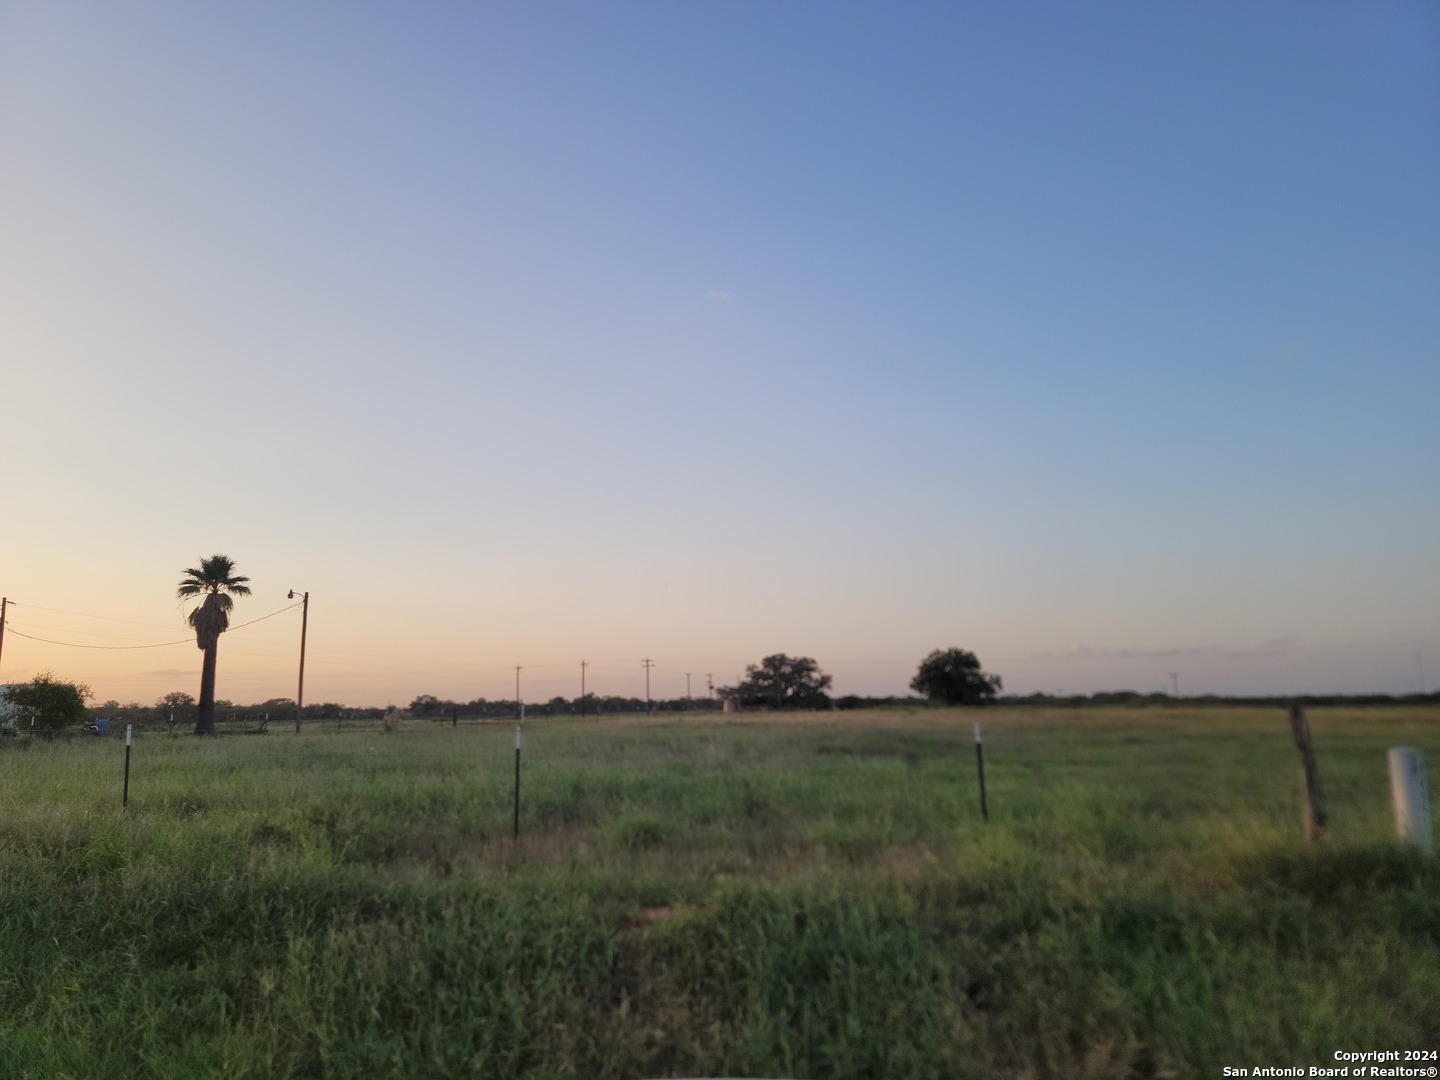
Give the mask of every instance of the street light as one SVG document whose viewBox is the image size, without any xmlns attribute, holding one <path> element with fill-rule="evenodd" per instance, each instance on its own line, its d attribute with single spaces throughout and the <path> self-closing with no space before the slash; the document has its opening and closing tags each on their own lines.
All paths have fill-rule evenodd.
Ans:
<svg viewBox="0 0 1440 1080">
<path fill-rule="evenodd" d="M 297 694 L 297 713 L 295 725 L 295 733 L 299 734 L 301 730 L 301 721 L 303 714 L 303 694 L 306 635 L 308 626 L 308 590 L 302 594 L 302 633 L 299 662 L 299 676 Z M 291 588 L 286 597 L 293 600 L 296 592 Z"/>
</svg>

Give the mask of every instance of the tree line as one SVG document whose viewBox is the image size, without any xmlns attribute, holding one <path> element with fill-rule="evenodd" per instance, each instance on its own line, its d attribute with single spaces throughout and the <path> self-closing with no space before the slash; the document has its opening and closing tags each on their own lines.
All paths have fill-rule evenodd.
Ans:
<svg viewBox="0 0 1440 1080">
<path fill-rule="evenodd" d="M 647 712 L 712 712 L 721 708 L 721 702 L 707 698 L 644 699 L 634 697 L 588 694 L 571 699 L 558 695 L 542 702 L 524 703 L 526 716 L 576 715 L 580 716 Z M 499 719 L 513 718 L 519 715 L 519 705 L 515 700 L 477 698 L 470 701 L 459 701 L 423 694 L 411 700 L 407 710 L 412 717 L 440 720 Z"/>
<path fill-rule="evenodd" d="M 824 710 L 926 705 L 1082 705 L 1209 704 L 1266 705 L 1296 701 L 1306 705 L 1387 703 L 1396 701 L 1440 702 L 1440 695 L 1304 695 L 1300 697 L 1227 697 L 1208 695 L 1178 699 L 1162 693 L 1142 694 L 1129 690 L 1070 696 L 1038 694 L 1001 697 L 1002 677 L 984 671 L 975 653 L 954 647 L 934 650 L 920 661 L 909 687 L 918 697 L 830 697 L 831 679 L 813 658 L 773 654 L 749 666 L 734 686 L 716 688 L 717 698 L 646 699 L 588 694 L 573 700 L 558 696 L 537 704 L 479 698 L 462 702 L 422 693 L 409 703 L 409 715 L 439 721 L 506 719 L 520 715 L 598 715 L 647 711 L 664 713 L 746 710 Z M 41 672 L 31 683 L 11 685 L 0 698 L 0 723 L 9 732 L 24 728 L 48 734 L 104 717 L 114 724 L 188 726 L 193 719 L 195 734 L 214 734 L 217 716 L 262 731 L 270 720 L 295 720 L 296 700 L 282 697 L 244 706 L 214 696 L 218 639 L 228 628 L 234 598 L 250 595 L 249 578 L 236 573 L 233 559 L 218 553 L 185 570 L 175 593 L 182 599 L 201 598 L 187 616 L 203 656 L 199 699 L 178 690 L 162 696 L 152 706 L 111 700 L 91 707 L 89 687 Z M 396 712 L 395 707 L 357 707 L 324 701 L 304 706 L 301 717 L 313 721 L 375 720 Z"/>
<path fill-rule="evenodd" d="M 717 688 L 717 698 L 643 699 L 590 693 L 572 700 L 558 695 L 535 705 L 506 699 L 458 701 L 421 693 L 409 703 L 410 716 L 442 721 L 509 719 L 524 711 L 533 716 L 712 712 L 718 709 L 810 710 L 910 703 L 913 699 L 867 699 L 850 695 L 835 701 L 827 694 L 833 682 L 813 658 L 773 654 L 748 667 L 735 686 Z M 287 721 L 296 717 L 296 701 L 285 696 L 243 706 L 213 695 L 214 664 L 207 661 L 202 672 L 202 692 L 199 700 L 182 691 L 167 692 L 150 705 L 110 700 L 88 707 L 89 688 L 44 674 L 31 683 L 8 688 L 8 711 L 23 713 L 22 727 L 50 732 L 104 718 L 114 725 L 164 725 L 171 729 L 194 722 L 197 735 L 214 732 L 216 717 L 263 731 L 270 720 Z M 974 653 L 953 648 L 931 652 L 921 663 L 910 686 L 931 702 L 951 705 L 980 704 L 993 700 L 1002 684 L 999 676 L 984 673 Z M 310 721 L 377 720 L 397 710 L 325 702 L 304 706 L 301 716 Z M 235 583 L 232 563 L 220 555 L 201 563 Z M 198 592 L 201 569 L 190 569 L 180 589 L 190 596 Z M 217 602 L 211 615 L 217 622 L 229 611 Z M 212 652 L 220 630 L 207 640 Z"/>
</svg>

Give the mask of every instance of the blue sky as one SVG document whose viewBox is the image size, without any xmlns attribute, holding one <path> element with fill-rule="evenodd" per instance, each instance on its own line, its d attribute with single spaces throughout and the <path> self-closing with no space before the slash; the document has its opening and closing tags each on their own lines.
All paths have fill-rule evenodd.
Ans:
<svg viewBox="0 0 1440 1080">
<path fill-rule="evenodd" d="M 83 644 L 171 640 L 178 570 L 217 550 L 232 555 L 258 588 L 236 619 L 275 611 L 291 586 L 314 594 L 308 697 L 355 702 L 506 695 L 514 663 L 531 667 L 535 693 L 574 695 L 582 656 L 602 692 L 638 693 L 647 654 L 667 695 L 698 669 L 725 681 L 770 651 L 815 656 L 843 692 L 899 693 L 931 647 L 969 647 L 1014 690 L 1162 689 L 1267 692 L 1415 689 L 1425 660 L 1440 683 L 1440 202 L 1440 11 L 1432 3 L 1211 5 L 1097 4 L 130 4 L 0 3 L 0 354 L 6 410 L 0 579 L 17 630 Z M 48 667 L 90 681 L 103 697 L 146 700 L 199 678 L 196 649 L 94 650 L 7 637 L 0 680 Z M 288 612 L 223 643 L 219 694 L 242 702 L 289 691 L 297 627 Z"/>
</svg>

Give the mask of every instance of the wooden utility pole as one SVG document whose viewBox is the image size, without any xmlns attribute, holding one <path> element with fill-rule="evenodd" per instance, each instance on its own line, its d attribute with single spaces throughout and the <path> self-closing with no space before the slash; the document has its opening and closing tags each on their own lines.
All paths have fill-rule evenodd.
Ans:
<svg viewBox="0 0 1440 1080">
<path fill-rule="evenodd" d="M 3 655 L 3 644 L 6 614 L 6 608 L 8 604 L 8 598 L 0 597 L 0 655 Z"/>
<path fill-rule="evenodd" d="M 304 591 L 302 598 L 302 633 L 299 658 L 299 674 L 297 692 L 297 710 L 295 726 L 295 733 L 300 734 L 303 714 L 303 693 L 306 638 L 308 627 L 308 591 Z M 293 600 L 294 594 L 293 589 L 289 591 L 288 598 Z"/>
<path fill-rule="evenodd" d="M 645 669 L 646 681 L 646 711 L 648 715 L 651 711 L 650 696 L 650 669 L 654 666 L 654 662 L 649 658 L 644 658 L 641 662 Z"/>
<path fill-rule="evenodd" d="M 1305 800 L 1302 811 L 1304 825 L 1307 837 L 1315 842 L 1321 839 L 1328 820 L 1323 789 L 1320 781 L 1310 728 L 1303 709 L 1299 704 L 1293 704 L 1289 711 L 1290 724 L 1295 743 L 1301 757 L 1305 789 Z"/>
<path fill-rule="evenodd" d="M 587 661 L 582 659 L 581 664 L 581 692 L 579 704 L 581 717 L 585 715 L 586 675 Z"/>
</svg>

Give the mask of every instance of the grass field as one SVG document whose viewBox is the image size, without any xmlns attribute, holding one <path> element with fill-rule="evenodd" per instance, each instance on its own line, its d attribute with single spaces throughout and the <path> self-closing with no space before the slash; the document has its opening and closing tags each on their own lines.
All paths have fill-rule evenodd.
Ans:
<svg viewBox="0 0 1440 1080">
<path fill-rule="evenodd" d="M 1335 1066 L 1334 1051 L 1440 1048 L 1440 863 L 1398 849 L 1389 804 L 1385 748 L 1409 743 L 1440 762 L 1440 708 L 1316 709 L 1310 714 L 1334 823 L 1318 848 L 1301 840 L 1298 761 L 1283 711 L 1178 709 L 984 710 L 991 824 L 980 823 L 969 712 L 923 711 L 694 720 L 531 721 L 526 727 L 521 841 L 511 841 L 513 727 L 411 724 L 393 735 L 375 728 L 200 740 L 152 733 L 136 738 L 129 811 L 121 811 L 122 740 L 0 741 L 0 1078 L 380 1077 L 1218 1077 L 1227 1066 Z"/>
</svg>

